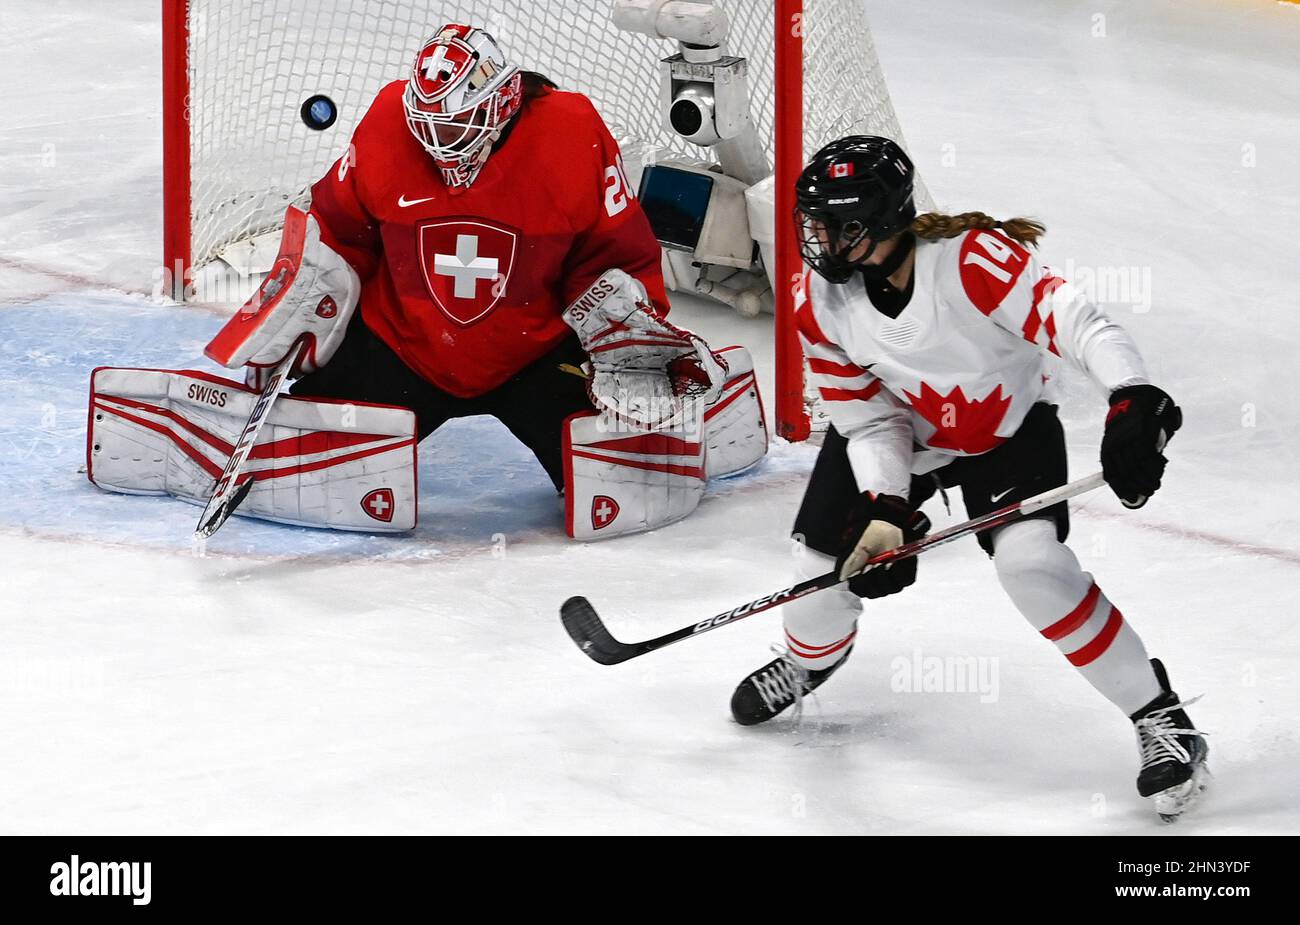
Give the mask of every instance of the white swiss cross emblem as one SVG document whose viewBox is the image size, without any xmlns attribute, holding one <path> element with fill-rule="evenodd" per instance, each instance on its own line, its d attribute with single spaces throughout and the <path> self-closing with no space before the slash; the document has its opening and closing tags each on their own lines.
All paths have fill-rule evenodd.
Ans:
<svg viewBox="0 0 1300 925">
<path fill-rule="evenodd" d="M 613 498 L 603 495 L 598 495 L 593 498 L 591 514 L 592 529 L 598 530 L 607 526 L 615 520 L 619 513 L 619 506 Z"/>
<path fill-rule="evenodd" d="M 385 523 L 392 522 L 394 510 L 394 501 L 392 489 L 386 488 L 380 488 L 372 491 L 365 495 L 361 503 L 363 510 L 372 518 Z"/>
<path fill-rule="evenodd" d="M 474 324 L 490 313 L 505 295 L 517 248 L 518 237 L 515 232 L 477 220 L 450 220 L 423 224 L 417 231 L 419 254 L 428 292 L 435 305 L 451 320 L 461 326 Z"/>
<path fill-rule="evenodd" d="M 475 61 L 475 54 L 472 48 L 459 39 L 443 40 L 437 37 L 422 49 L 416 60 L 415 71 L 415 84 L 418 96 L 424 103 L 438 102 L 452 89 L 459 85 L 462 76 Z"/>
<path fill-rule="evenodd" d="M 425 78 L 430 81 L 436 82 L 449 76 L 455 72 L 456 66 L 447 58 L 445 45 L 437 45 L 433 52 L 424 59 L 423 72 Z"/>
</svg>

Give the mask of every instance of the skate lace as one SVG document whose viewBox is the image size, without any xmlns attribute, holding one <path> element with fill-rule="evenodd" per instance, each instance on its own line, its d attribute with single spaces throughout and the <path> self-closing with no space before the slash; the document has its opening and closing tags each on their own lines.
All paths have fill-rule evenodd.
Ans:
<svg viewBox="0 0 1300 925">
<path fill-rule="evenodd" d="M 1172 759 L 1182 763 L 1191 762 L 1190 752 L 1179 737 L 1192 735 L 1205 736 L 1205 732 L 1195 729 L 1179 728 L 1170 713 L 1196 703 L 1202 698 L 1198 696 L 1189 700 L 1154 710 L 1135 722 L 1141 759 L 1141 770 Z"/>
<path fill-rule="evenodd" d="M 787 700 L 793 701 L 794 709 L 793 719 L 796 725 L 801 715 L 803 695 L 806 691 L 807 671 L 796 662 L 785 647 L 774 644 L 770 649 L 779 658 L 770 668 L 754 677 L 754 684 L 768 709 L 776 713 Z"/>
</svg>

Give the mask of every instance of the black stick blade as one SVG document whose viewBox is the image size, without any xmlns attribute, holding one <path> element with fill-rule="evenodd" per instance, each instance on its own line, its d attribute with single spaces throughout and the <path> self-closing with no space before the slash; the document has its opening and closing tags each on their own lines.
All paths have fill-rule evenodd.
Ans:
<svg viewBox="0 0 1300 925">
<path fill-rule="evenodd" d="M 226 500 L 220 504 L 209 519 L 201 524 L 195 532 L 196 537 L 204 539 L 211 537 L 228 520 L 235 510 L 245 499 L 253 488 L 254 478 L 248 478 L 237 487 Z"/>
<path fill-rule="evenodd" d="M 604 665 L 618 664 L 637 654 L 636 647 L 619 642 L 609 632 L 588 600 L 581 596 L 574 596 L 565 601 L 561 608 L 561 619 L 568 634 L 583 652 L 594 661 Z"/>
</svg>

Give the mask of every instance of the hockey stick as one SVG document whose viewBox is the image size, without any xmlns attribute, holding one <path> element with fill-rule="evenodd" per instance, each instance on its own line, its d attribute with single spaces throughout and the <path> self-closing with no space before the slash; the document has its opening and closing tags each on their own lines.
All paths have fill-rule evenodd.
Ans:
<svg viewBox="0 0 1300 925">
<path fill-rule="evenodd" d="M 279 394 L 282 383 L 302 354 L 303 348 L 296 343 L 286 356 L 273 369 L 222 473 L 201 515 L 194 533 L 195 540 L 203 541 L 215 534 L 251 491 L 255 477 L 251 475 L 241 480 L 245 463 L 256 441 L 258 434 Z"/>
<path fill-rule="evenodd" d="M 729 624 L 841 583 L 838 572 L 833 570 L 659 637 L 636 643 L 624 643 L 614 638 L 587 599 L 580 596 L 571 597 L 561 606 L 561 619 L 569 635 L 583 652 L 600 664 L 613 665 Z M 1102 474 L 1098 473 L 1075 481 L 895 548 L 872 558 L 867 565 L 885 564 L 912 556 L 963 537 L 1003 525 L 1066 500 L 1093 490 L 1105 484 Z"/>
</svg>

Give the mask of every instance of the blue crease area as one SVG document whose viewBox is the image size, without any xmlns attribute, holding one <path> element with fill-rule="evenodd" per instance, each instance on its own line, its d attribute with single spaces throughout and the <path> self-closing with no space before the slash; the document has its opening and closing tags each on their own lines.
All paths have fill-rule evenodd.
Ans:
<svg viewBox="0 0 1300 925">
<path fill-rule="evenodd" d="M 221 325 L 218 315 L 118 293 L 81 293 L 0 309 L 0 389 L 4 398 L 0 424 L 0 528 L 99 542 L 188 551 L 200 508 L 171 498 L 119 495 L 98 490 L 84 476 L 89 373 L 99 365 L 203 370 L 230 376 L 202 355 L 202 348 Z M 492 548 L 503 535 L 514 544 L 535 537 L 547 542 L 564 541 L 562 501 L 534 457 L 493 418 L 451 420 L 419 447 L 420 525 L 410 534 L 373 536 L 288 526 L 236 517 L 206 543 L 208 553 L 259 556 L 333 555 L 344 558 L 421 559 Z M 711 485 L 708 494 L 726 493 L 753 477 L 753 473 Z"/>
</svg>

